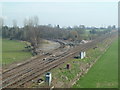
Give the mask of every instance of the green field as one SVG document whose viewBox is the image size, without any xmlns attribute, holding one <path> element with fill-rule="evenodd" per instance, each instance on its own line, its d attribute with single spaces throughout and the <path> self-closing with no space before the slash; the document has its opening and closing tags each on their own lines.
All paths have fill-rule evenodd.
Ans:
<svg viewBox="0 0 120 90">
<path fill-rule="evenodd" d="M 17 61 L 24 60 L 32 56 L 30 52 L 24 51 L 26 49 L 24 48 L 25 46 L 24 42 L 19 41 L 15 40 L 2 39 L 2 64 L 5 65 L 10 64 Z"/>
<path fill-rule="evenodd" d="M 118 42 L 117 39 L 103 55 L 96 63 L 89 71 L 87 74 L 78 81 L 77 82 L 73 87 L 74 88 L 117 88 L 118 86 Z"/>
</svg>

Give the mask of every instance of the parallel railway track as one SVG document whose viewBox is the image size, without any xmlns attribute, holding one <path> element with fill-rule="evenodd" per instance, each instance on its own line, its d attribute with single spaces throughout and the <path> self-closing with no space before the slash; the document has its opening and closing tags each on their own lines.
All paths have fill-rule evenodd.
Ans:
<svg viewBox="0 0 120 90">
<path fill-rule="evenodd" d="M 40 58 L 38 57 L 32 60 L 30 61 L 32 62 L 26 62 L 19 66 L 17 66 L 15 67 L 17 68 L 13 67 L 7 70 L 5 70 L 5 73 L 4 71 L 2 76 L 4 77 L 2 77 L 3 81 L 2 80 L 3 85 L 1 86 L 5 87 L 11 84 L 9 83 L 12 83 L 13 79 L 15 79 L 21 76 L 22 78 L 23 75 L 27 75 L 26 74 L 31 72 L 31 73 L 38 69 L 39 67 L 39 69 L 42 68 L 43 65 L 50 63 L 50 61 L 45 61 L 41 60 L 46 57 L 49 58 L 50 58 L 50 56 L 46 56 L 46 54 L 43 58 L 43 55 L 41 59 L 41 56 Z M 58 51 L 59 50 L 55 50 L 51 53 L 54 53 Z M 70 49 L 65 50 L 67 51 Z M 57 54 L 58 57 L 57 58 L 60 56 L 58 55 Z"/>
<path fill-rule="evenodd" d="M 36 61 L 36 62 L 28 64 L 29 67 L 30 65 L 32 66 L 27 68 L 26 69 L 24 65 L 19 68 L 16 68 L 12 70 L 12 69 L 9 71 L 8 69 L 6 76 L 5 75 L 4 77 L 5 73 L 4 71 L 3 78 L 3 88 L 9 87 L 11 88 L 15 88 L 20 86 L 34 79 L 45 72 L 65 62 L 73 57 L 78 53 L 81 51 L 85 51 L 90 48 L 95 46 L 98 43 L 102 41 L 107 38 L 113 37 L 117 34 L 112 33 L 114 34 L 110 34 L 109 36 L 109 34 L 103 37 L 99 37 L 99 38 L 93 41 L 86 44 L 81 45 L 74 48 L 65 52 L 57 57 L 54 57 L 53 60 L 49 61 L 39 61 L 39 59 L 34 61 Z M 10 75 L 11 76 L 7 77 L 8 72 L 10 72 Z M 24 70 L 24 72 L 21 71 L 25 68 L 25 69 L 27 70 Z M 19 73 L 16 71 L 17 69 L 19 72 Z M 16 72 L 16 74 L 14 77 L 13 75 L 15 74 Z M 14 74 L 12 74 L 13 72 Z"/>
</svg>

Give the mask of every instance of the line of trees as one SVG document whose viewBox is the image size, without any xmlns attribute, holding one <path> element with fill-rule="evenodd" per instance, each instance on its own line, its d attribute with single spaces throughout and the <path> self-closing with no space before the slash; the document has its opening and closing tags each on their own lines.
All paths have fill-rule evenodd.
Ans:
<svg viewBox="0 0 120 90">
<path fill-rule="evenodd" d="M 95 28 L 87 28 L 88 31 L 89 29 L 89 35 L 86 36 L 86 28 L 84 25 L 76 26 L 72 27 L 74 28 L 69 27 L 65 28 L 60 28 L 60 27 L 58 24 L 56 27 L 52 27 L 49 23 L 49 25 L 39 25 L 39 18 L 36 16 L 33 17 L 28 18 L 30 19 L 25 19 L 24 22 L 24 27 L 20 28 L 19 26 L 18 28 L 17 21 L 15 20 L 13 20 L 13 27 L 4 26 L 3 23 L 3 19 L 0 19 L 1 26 L 2 35 L 3 38 L 9 38 L 10 40 L 14 39 L 26 41 L 30 42 L 32 44 L 28 47 L 31 47 L 32 52 L 36 54 L 37 54 L 37 47 L 38 49 L 40 42 L 41 44 L 42 39 L 64 39 L 74 41 L 81 41 L 83 39 L 89 39 L 94 36 L 94 37 L 99 35 L 104 34 L 111 31 L 114 28 L 112 27 L 106 28 L 108 29 L 102 28 L 105 30 L 101 31 L 99 29 Z M 114 27 L 115 29 L 115 26 Z"/>
</svg>

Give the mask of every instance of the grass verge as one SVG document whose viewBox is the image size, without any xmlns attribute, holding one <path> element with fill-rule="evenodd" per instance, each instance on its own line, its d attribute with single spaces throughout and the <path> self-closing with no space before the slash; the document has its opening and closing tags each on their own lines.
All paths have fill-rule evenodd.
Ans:
<svg viewBox="0 0 120 90">
<path fill-rule="evenodd" d="M 73 87 L 74 88 L 117 88 L 118 86 L 118 40 L 116 40 L 105 53 L 96 63 L 90 70 L 87 74 L 78 81 L 77 82 Z"/>
</svg>

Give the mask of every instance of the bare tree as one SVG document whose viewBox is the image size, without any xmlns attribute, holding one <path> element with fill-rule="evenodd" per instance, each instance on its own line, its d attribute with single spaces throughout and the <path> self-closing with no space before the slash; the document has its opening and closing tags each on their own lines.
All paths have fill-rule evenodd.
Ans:
<svg viewBox="0 0 120 90">
<path fill-rule="evenodd" d="M 28 25 L 28 21 L 25 17 L 24 22 L 24 27 Z"/>
<path fill-rule="evenodd" d="M 2 27 L 4 23 L 4 20 L 1 16 L 0 18 L 0 27 Z"/>
<path fill-rule="evenodd" d="M 31 17 L 27 20 L 26 18 L 24 21 L 24 25 L 28 27 L 24 28 L 26 29 L 26 33 L 25 31 L 27 39 L 31 44 L 33 51 L 33 52 L 37 54 L 37 49 L 39 46 L 41 40 L 40 35 L 40 30 L 38 28 L 38 24 L 39 20 L 37 16 L 33 17 Z"/>
<path fill-rule="evenodd" d="M 34 25 L 37 26 L 38 26 L 39 22 L 39 18 L 36 16 L 34 16 Z"/>
<path fill-rule="evenodd" d="M 13 27 L 17 27 L 17 22 L 14 18 L 13 23 Z"/>
<path fill-rule="evenodd" d="M 3 18 L 1 16 L 0 19 L 0 38 L 2 35 L 2 29 L 4 22 Z"/>
</svg>

